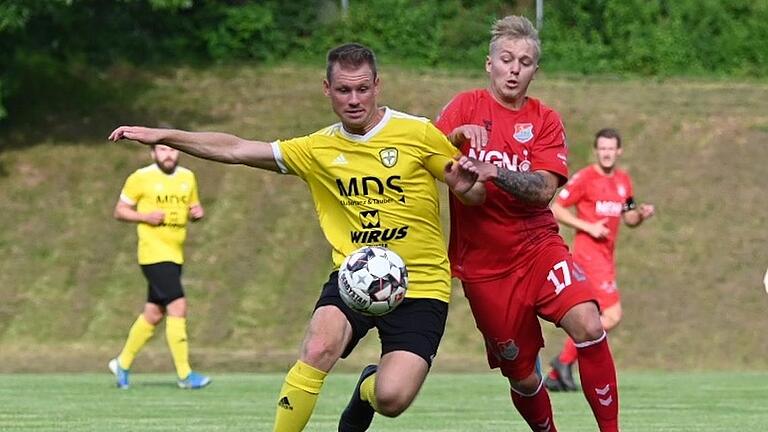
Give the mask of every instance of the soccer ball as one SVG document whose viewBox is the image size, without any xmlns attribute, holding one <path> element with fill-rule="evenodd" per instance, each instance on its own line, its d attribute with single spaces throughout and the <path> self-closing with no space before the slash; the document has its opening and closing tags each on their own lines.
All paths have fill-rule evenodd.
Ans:
<svg viewBox="0 0 768 432">
<path fill-rule="evenodd" d="M 380 316 L 388 313 L 395 309 L 404 299 L 408 282 L 407 270 L 403 261 L 395 252 L 384 247 L 372 246 L 366 246 L 355 251 L 345 258 L 338 272 L 338 284 L 341 297 L 350 308 L 365 315 Z"/>
</svg>

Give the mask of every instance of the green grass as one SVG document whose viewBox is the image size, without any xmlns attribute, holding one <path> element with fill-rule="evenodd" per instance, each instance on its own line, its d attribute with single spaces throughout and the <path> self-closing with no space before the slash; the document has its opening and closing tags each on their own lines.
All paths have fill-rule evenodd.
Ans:
<svg viewBox="0 0 768 432">
<path fill-rule="evenodd" d="M 183 391 L 176 388 L 172 374 L 135 374 L 132 388 L 125 391 L 114 389 L 111 375 L 103 374 L 0 375 L 0 431 L 71 431 L 270 431 L 274 411 L 275 397 L 281 385 L 282 374 L 216 374 L 212 385 L 203 391 Z M 624 431 L 655 432 L 762 430 L 768 422 L 768 408 L 765 404 L 765 390 L 768 386 L 768 373 L 682 373 L 635 372 L 621 374 L 622 427 Z M 431 374 L 413 406 L 397 420 L 376 416 L 372 429 L 379 431 L 520 431 L 528 430 L 512 406 L 503 379 L 491 372 L 479 374 Z M 357 376 L 350 374 L 330 374 L 307 431 L 334 431 L 338 415 L 347 401 Z M 556 422 L 560 430 L 575 432 L 596 430 L 594 421 L 581 393 L 552 394 Z"/>
<path fill-rule="evenodd" d="M 250 138 L 270 140 L 308 134 L 337 120 L 321 90 L 323 65 L 285 65 L 270 68 L 232 65 L 205 68 L 134 69 L 127 66 L 104 72 L 104 88 L 84 89 L 80 99 L 70 99 L 71 90 L 44 87 L 49 98 L 20 112 L 12 111 L 0 131 L 0 372 L 46 372 L 54 365 L 62 372 L 96 372 L 120 347 L 145 298 L 146 284 L 135 261 L 135 227 L 117 222 L 110 216 L 124 180 L 134 170 L 149 163 L 148 149 L 129 143 L 107 143 L 106 136 L 118 124 L 170 125 L 199 130 L 223 130 Z M 761 283 L 768 260 L 768 215 L 763 177 L 768 165 L 768 83 L 732 81 L 617 79 L 544 75 L 534 80 L 530 93 L 561 112 L 567 132 L 573 171 L 588 163 L 593 132 L 609 125 L 622 131 L 626 145 L 622 163 L 633 175 L 637 200 L 655 203 L 658 215 L 636 230 L 622 229 L 617 247 L 618 277 L 624 309 L 624 321 L 611 335 L 611 345 L 620 370 L 768 370 L 766 299 Z M 181 163 L 196 171 L 207 218 L 189 229 L 184 281 L 190 304 L 189 332 L 194 366 L 203 370 L 272 372 L 286 369 L 295 355 L 318 292 L 330 269 L 328 244 L 321 234 L 306 185 L 296 178 L 207 162 L 184 156 Z M 381 102 L 402 111 L 433 117 L 458 90 L 486 85 L 484 74 L 403 69 L 381 64 Z M 480 371 L 484 358 L 481 341 L 460 288 L 455 288 L 438 370 Z M 165 372 L 170 363 L 161 330 L 141 361 L 142 371 Z M 546 324 L 546 360 L 559 348 L 562 332 Z M 367 352 L 376 357 L 378 345 Z"/>
</svg>

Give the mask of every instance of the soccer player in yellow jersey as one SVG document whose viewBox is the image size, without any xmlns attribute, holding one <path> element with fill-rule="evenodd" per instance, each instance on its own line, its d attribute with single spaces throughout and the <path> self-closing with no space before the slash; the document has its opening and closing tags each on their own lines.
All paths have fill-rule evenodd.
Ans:
<svg viewBox="0 0 768 432">
<path fill-rule="evenodd" d="M 183 245 L 188 221 L 199 221 L 204 215 L 204 210 L 199 201 L 196 180 L 193 172 L 178 165 L 179 150 L 160 144 L 152 145 L 151 152 L 154 163 L 131 174 L 126 181 L 114 211 L 114 217 L 119 220 L 137 224 L 138 242 L 138 261 L 147 280 L 149 293 L 143 311 L 132 325 L 124 347 L 119 356 L 109 362 L 109 368 L 116 375 L 118 388 L 129 388 L 129 372 L 136 355 L 152 336 L 158 323 L 166 316 L 166 337 L 177 372 L 179 387 L 193 389 L 205 387 L 211 382 L 208 377 L 191 370 L 189 363 L 186 324 L 187 305 L 180 279 L 183 261 Z"/>
<path fill-rule="evenodd" d="M 339 423 L 339 431 L 364 431 L 369 427 L 375 412 L 391 417 L 398 416 L 411 404 L 425 379 L 443 333 L 447 314 L 450 285 L 449 266 L 440 224 L 438 192 L 435 179 L 444 181 L 456 196 L 467 203 L 480 204 L 485 198 L 484 185 L 478 182 L 474 165 L 468 158 L 460 156 L 447 139 L 426 119 L 412 116 L 378 105 L 379 82 L 374 55 L 370 49 L 358 44 L 346 44 L 329 51 L 324 91 L 341 122 L 301 138 L 269 143 L 242 139 L 233 135 L 211 132 L 193 132 L 126 126 L 118 127 L 110 136 L 110 140 L 130 139 L 146 144 L 162 143 L 199 157 L 227 163 L 236 163 L 298 176 L 309 185 L 322 229 L 331 246 L 334 265 L 337 269 L 345 256 L 363 245 L 385 245 L 402 256 L 409 270 L 409 288 L 403 303 L 391 313 L 380 317 L 371 317 L 358 314 L 345 305 L 339 296 L 336 271 L 332 272 L 317 302 L 302 345 L 299 359 L 288 373 L 278 398 L 274 430 L 282 432 L 302 430 L 310 418 L 326 375 L 338 360 L 349 355 L 361 338 L 373 327 L 378 329 L 382 350 L 379 363 L 365 368 Z"/>
</svg>

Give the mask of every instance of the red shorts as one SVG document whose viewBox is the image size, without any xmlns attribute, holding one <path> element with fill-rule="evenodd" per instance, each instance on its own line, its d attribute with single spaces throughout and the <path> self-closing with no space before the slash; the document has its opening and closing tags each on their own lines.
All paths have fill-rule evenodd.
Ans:
<svg viewBox="0 0 768 432">
<path fill-rule="evenodd" d="M 578 260 L 576 264 L 586 275 L 595 297 L 601 310 L 604 310 L 620 302 L 620 294 L 617 288 L 616 279 L 614 269 L 611 264 L 598 265 L 592 262 L 588 265 L 584 262 Z"/>
<path fill-rule="evenodd" d="M 521 380 L 531 375 L 535 369 L 539 351 L 544 345 L 538 317 L 557 324 L 572 307 L 578 304 L 595 300 L 593 293 L 583 274 L 574 270 L 572 258 L 565 245 L 553 244 L 534 255 L 525 265 L 504 277 L 491 281 L 463 282 L 465 295 L 469 301 L 477 326 L 485 339 L 488 362 L 491 368 L 499 368 L 504 376 L 514 380 Z"/>
</svg>

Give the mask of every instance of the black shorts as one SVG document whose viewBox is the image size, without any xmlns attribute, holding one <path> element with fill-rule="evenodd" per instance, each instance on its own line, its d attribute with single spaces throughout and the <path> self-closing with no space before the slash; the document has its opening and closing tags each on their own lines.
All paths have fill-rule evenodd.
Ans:
<svg viewBox="0 0 768 432">
<path fill-rule="evenodd" d="M 181 283 L 182 265 L 172 262 L 161 262 L 141 266 L 142 271 L 148 282 L 148 291 L 147 302 L 160 305 L 164 307 L 176 299 L 181 298 L 185 296 Z"/>
<path fill-rule="evenodd" d="M 341 357 L 346 358 L 371 328 L 377 328 L 381 342 L 382 354 L 400 350 L 411 352 L 423 358 L 430 366 L 437 352 L 439 344 L 444 332 L 448 311 L 448 304 L 442 301 L 434 299 L 416 299 L 406 298 L 394 311 L 382 316 L 367 316 L 354 311 L 345 304 L 340 296 L 338 288 L 338 271 L 330 273 L 329 281 L 325 283 L 320 297 L 315 305 L 315 309 L 328 305 L 334 305 L 342 311 L 351 325 L 353 333 L 351 340 L 345 349 Z"/>
</svg>

